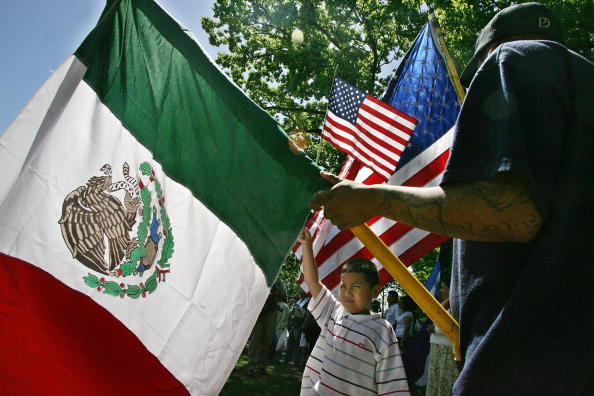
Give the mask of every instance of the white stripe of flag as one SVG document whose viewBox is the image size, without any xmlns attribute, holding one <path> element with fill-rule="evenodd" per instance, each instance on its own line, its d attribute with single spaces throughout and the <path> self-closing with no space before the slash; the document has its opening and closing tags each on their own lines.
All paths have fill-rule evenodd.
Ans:
<svg viewBox="0 0 594 396">
<path fill-rule="evenodd" d="M 356 238 L 350 238 L 335 248 L 336 250 L 323 260 L 318 260 L 318 253 L 336 238 L 344 237 L 348 230 L 341 231 L 328 220 L 323 217 L 323 212 L 319 211 L 313 216 L 308 225 L 313 237 L 314 245 L 314 253 L 320 274 L 320 278 L 329 289 L 334 291 L 338 283 L 325 278 L 345 263 L 354 257 L 365 246 Z M 398 170 L 387 183 L 391 185 L 407 185 L 411 183 L 412 178 L 429 172 L 428 166 L 434 161 L 448 154 L 453 138 L 453 127 L 420 155 Z M 432 235 L 425 231 L 417 229 L 412 229 L 388 245 L 398 255 L 403 255 L 413 251 Z M 369 225 L 378 236 L 390 238 L 395 231 L 393 226 L 398 222 L 383 218 Z M 368 168 L 362 167 L 358 172 L 356 180 L 366 183 L 372 174 Z M 435 177 L 428 180 L 423 185 L 427 187 L 439 185 L 443 173 L 437 173 Z M 339 176 L 345 177 L 354 159 L 348 158 Z M 301 255 L 301 249 L 296 249 L 295 254 L 300 261 Z M 302 288 L 306 288 L 301 276 L 299 282 Z M 383 268 L 379 272 L 386 272 Z M 375 257 L 373 261 L 377 263 Z"/>
</svg>

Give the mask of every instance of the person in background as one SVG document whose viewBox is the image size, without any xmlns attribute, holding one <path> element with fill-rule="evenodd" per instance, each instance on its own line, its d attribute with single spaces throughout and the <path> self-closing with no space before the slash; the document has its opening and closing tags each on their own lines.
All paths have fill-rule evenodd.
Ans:
<svg viewBox="0 0 594 396">
<path fill-rule="evenodd" d="M 389 290 L 387 299 L 389 306 L 385 313 L 385 318 L 395 329 L 397 326 L 397 319 L 402 313 L 398 304 L 399 300 L 399 296 L 396 290 Z"/>
<path fill-rule="evenodd" d="M 286 296 L 283 294 L 279 299 L 277 306 L 277 316 L 275 334 L 275 361 L 281 361 L 283 352 L 287 350 L 288 330 L 289 308 L 286 302 Z"/>
<path fill-rule="evenodd" d="M 310 296 L 305 296 L 301 301 L 300 305 L 303 309 L 304 317 L 301 326 L 301 333 L 299 345 L 299 355 L 298 360 L 295 361 L 296 365 L 297 365 L 303 368 L 309 356 L 309 347 L 308 342 L 304 328 L 308 321 L 308 314 L 309 312 L 306 307 L 311 298 Z"/>
<path fill-rule="evenodd" d="M 431 325 L 429 329 L 431 334 L 430 341 L 430 351 L 428 361 L 427 375 L 426 396 L 448 396 L 452 394 L 453 385 L 459 374 L 459 371 L 455 361 L 451 342 L 437 326 Z M 449 309 L 450 304 L 449 299 L 449 280 L 444 280 L 440 282 L 439 299 L 442 305 L 445 309 Z"/>
<path fill-rule="evenodd" d="M 277 315 L 277 297 L 280 290 L 280 284 L 276 281 L 272 287 L 270 292 L 251 333 L 248 351 L 248 357 L 247 372 L 251 375 L 262 375 L 266 374 L 266 367 L 269 361 L 269 355 L 274 341 Z"/>
<path fill-rule="evenodd" d="M 307 344 L 307 348 L 304 352 L 301 360 L 305 363 L 309 358 L 312 352 L 316 342 L 320 334 L 321 330 L 315 319 L 309 310 L 306 310 L 304 321 L 302 327 L 302 333 L 304 334 Z"/>
<path fill-rule="evenodd" d="M 413 337 L 416 331 L 416 317 L 414 311 L 417 307 L 417 306 L 413 299 L 409 296 L 403 296 L 399 301 L 399 307 L 402 313 L 397 319 L 396 335 L 399 341 L 401 350 L 406 348 L 406 344 L 409 338 Z"/>
<path fill-rule="evenodd" d="M 378 313 L 381 311 L 381 304 L 379 300 L 375 299 L 373 300 L 372 300 L 370 304 L 370 308 L 371 312 Z"/>
<path fill-rule="evenodd" d="M 302 295 L 301 298 L 297 296 L 295 297 L 295 301 L 291 309 L 288 324 L 289 337 L 288 340 L 286 356 L 285 361 L 291 365 L 298 365 L 301 361 L 301 347 L 302 327 L 305 317 L 307 297 L 303 291 L 301 291 Z"/>
</svg>

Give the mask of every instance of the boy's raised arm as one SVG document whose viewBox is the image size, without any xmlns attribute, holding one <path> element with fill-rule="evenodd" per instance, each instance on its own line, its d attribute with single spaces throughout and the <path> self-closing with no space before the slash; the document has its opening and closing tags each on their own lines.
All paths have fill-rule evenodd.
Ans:
<svg viewBox="0 0 594 396">
<path fill-rule="evenodd" d="M 300 234 L 297 241 L 301 243 L 302 252 L 303 272 L 305 281 L 307 285 L 314 300 L 322 289 L 322 285 L 319 278 L 317 267 L 313 253 L 312 241 L 310 232 L 305 227 Z"/>
</svg>

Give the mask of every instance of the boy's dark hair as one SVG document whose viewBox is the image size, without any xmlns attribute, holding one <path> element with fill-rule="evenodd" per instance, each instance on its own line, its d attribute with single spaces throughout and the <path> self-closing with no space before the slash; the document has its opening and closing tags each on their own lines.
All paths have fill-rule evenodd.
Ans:
<svg viewBox="0 0 594 396">
<path fill-rule="evenodd" d="M 374 263 L 367 259 L 361 258 L 354 258 L 345 264 L 342 269 L 340 273 L 363 273 L 365 277 L 371 288 L 375 287 L 379 282 L 379 278 L 377 269 Z"/>
</svg>

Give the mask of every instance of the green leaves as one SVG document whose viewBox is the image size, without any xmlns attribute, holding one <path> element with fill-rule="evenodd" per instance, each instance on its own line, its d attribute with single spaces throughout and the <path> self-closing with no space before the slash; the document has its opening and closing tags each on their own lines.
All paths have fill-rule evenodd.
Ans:
<svg viewBox="0 0 594 396">
<path fill-rule="evenodd" d="M 473 1 L 473 2 L 458 0 L 454 1 L 448 0 L 435 0 L 428 3 L 433 7 L 440 23 L 448 49 L 454 60 L 460 73 L 474 52 L 474 44 L 479 32 L 497 12 L 519 1 L 502 0 L 495 2 L 487 0 Z M 591 17 L 594 13 L 594 3 L 590 0 L 548 0 L 540 2 L 547 5 L 560 20 L 566 34 L 566 45 L 577 52 L 594 62 L 594 34 L 594 21 Z M 421 7 L 423 0 L 407 0 L 412 5 Z"/>
<path fill-rule="evenodd" d="M 140 193 L 143 206 L 143 209 L 146 208 L 150 209 L 149 210 L 143 210 L 143 222 L 147 224 L 151 223 L 150 222 L 150 216 L 151 214 L 150 210 L 151 197 L 151 193 L 148 188 L 144 187 L 146 188 L 141 189 Z"/>
<path fill-rule="evenodd" d="M 128 296 L 129 297 L 135 299 L 139 298 L 143 292 L 143 289 L 138 286 L 134 285 L 129 285 L 125 292 Z"/>
<path fill-rule="evenodd" d="M 202 18 L 202 25 L 209 35 L 211 43 L 228 45 L 229 53 L 219 55 L 217 62 L 249 96 L 278 119 L 286 130 L 291 130 L 298 127 L 310 131 L 318 131 L 324 114 L 335 68 L 339 67 L 339 75 L 359 87 L 379 95 L 385 87 L 386 78 L 380 78 L 381 66 L 402 56 L 426 20 L 417 10 L 398 2 L 377 0 L 371 1 L 330 1 L 313 2 L 306 0 L 290 1 L 286 0 L 233 1 L 218 0 L 214 7 L 214 18 Z M 305 42 L 301 45 L 291 43 L 291 33 L 296 28 L 303 30 Z M 396 13 L 405 17 L 395 18 Z"/>
<path fill-rule="evenodd" d="M 87 284 L 89 286 L 94 288 L 99 286 L 100 285 L 100 281 L 98 277 L 90 273 L 89 273 L 87 277 L 83 277 L 85 284 Z"/>
<path fill-rule="evenodd" d="M 151 293 L 156 290 L 158 282 L 157 278 L 158 274 L 158 270 L 155 270 L 151 276 L 148 279 L 145 287 L 148 292 Z"/>
<path fill-rule="evenodd" d="M 147 281 L 147 285 L 145 287 L 142 283 L 139 285 L 132 285 L 128 284 L 127 287 L 114 281 L 105 281 L 103 278 L 101 279 L 94 275 L 89 273 L 87 277 L 83 277 L 86 284 L 91 287 L 96 288 L 99 290 L 103 289 L 103 293 L 116 297 L 118 296 L 123 297 L 126 295 L 133 299 L 138 299 L 140 296 L 145 297 L 147 292 L 151 293 L 156 290 L 158 283 L 157 277 L 158 275 L 158 270 L 155 270 L 151 276 Z M 124 263 L 122 267 L 127 264 L 132 264 L 130 263 Z"/>
<path fill-rule="evenodd" d="M 201 18 L 203 28 L 209 35 L 211 44 L 228 46 L 230 52 L 219 54 L 216 61 L 251 98 L 274 116 L 287 131 L 299 128 L 318 133 L 322 122 L 334 72 L 337 66 L 339 75 L 356 86 L 378 96 L 384 91 L 390 75 L 428 18 L 428 4 L 434 9 L 442 28 L 448 49 L 460 72 L 472 55 L 476 38 L 480 30 L 499 10 L 517 2 L 508 0 L 496 1 L 435 0 L 428 2 L 421 0 L 387 1 L 383 0 L 327 0 L 323 1 L 293 0 L 218 0 L 214 6 L 214 18 Z M 590 0 L 546 0 L 546 4 L 559 16 L 566 31 L 568 46 L 594 61 L 594 20 L 590 16 L 594 14 L 594 3 Z M 295 27 L 303 30 L 305 40 L 302 45 L 294 45 L 289 38 Z"/>
<path fill-rule="evenodd" d="M 143 162 L 140 166 L 140 170 L 143 175 L 147 176 L 151 174 L 152 170 L 152 169 L 151 165 L 147 162 Z"/>
<path fill-rule="evenodd" d="M 121 264 L 120 268 L 122 271 L 122 276 L 127 276 L 133 273 L 136 267 L 136 264 L 133 262 L 126 262 L 122 264 Z"/>
<path fill-rule="evenodd" d="M 102 293 L 107 294 L 114 296 L 119 296 L 120 294 L 124 294 L 124 292 L 122 288 L 121 288 L 119 284 L 113 281 L 108 281 L 103 284 L 104 289 Z"/>
</svg>

